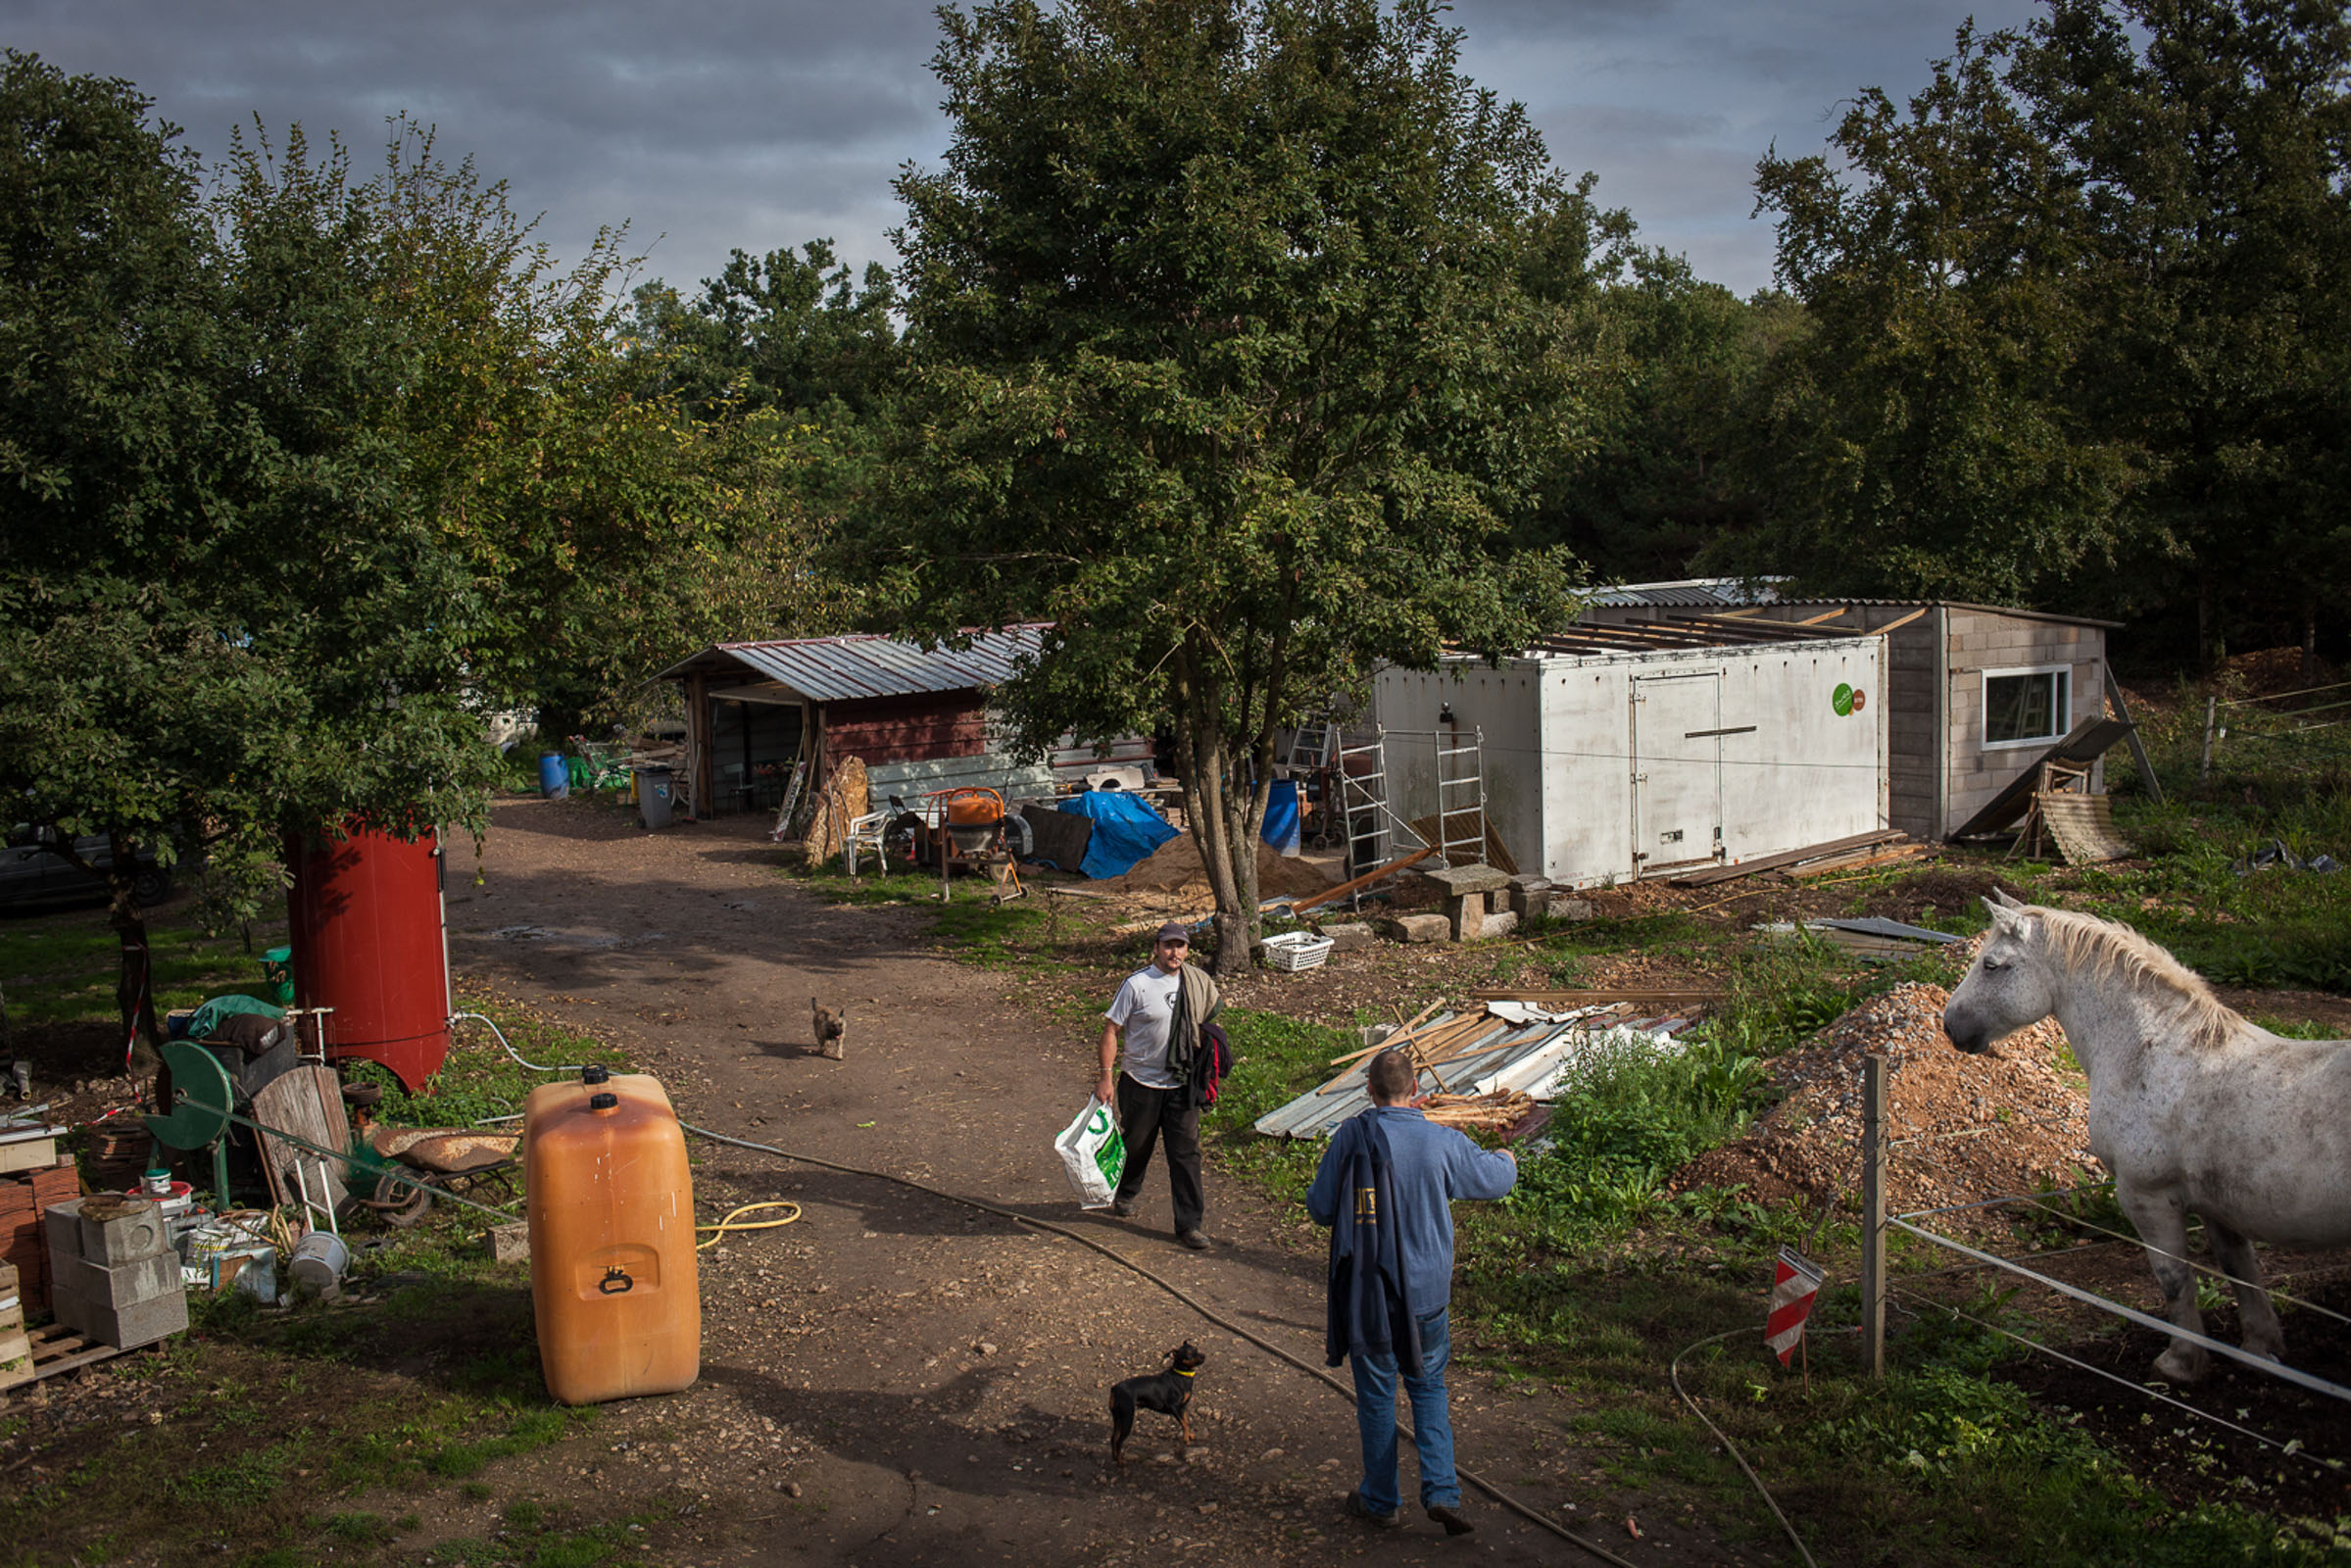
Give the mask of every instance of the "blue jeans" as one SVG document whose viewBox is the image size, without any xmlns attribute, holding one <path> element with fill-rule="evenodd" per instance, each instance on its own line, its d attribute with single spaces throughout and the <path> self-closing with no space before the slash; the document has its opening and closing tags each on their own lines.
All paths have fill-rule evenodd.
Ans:
<svg viewBox="0 0 2351 1568">
<path fill-rule="evenodd" d="M 1455 1470 L 1445 1373 L 1450 1358 L 1447 1307 L 1419 1318 L 1423 1373 L 1401 1378 L 1410 1399 L 1423 1507 L 1457 1507 L 1462 1497 Z M 1395 1356 L 1350 1353 L 1364 1473 L 1359 1491 L 1366 1506 L 1375 1513 L 1391 1513 L 1399 1507 L 1396 1393 L 1399 1375 Z"/>
</svg>

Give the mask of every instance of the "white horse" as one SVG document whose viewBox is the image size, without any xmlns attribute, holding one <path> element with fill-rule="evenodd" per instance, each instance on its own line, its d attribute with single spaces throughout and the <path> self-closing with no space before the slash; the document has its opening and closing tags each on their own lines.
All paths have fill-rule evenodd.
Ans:
<svg viewBox="0 0 2351 1568">
<path fill-rule="evenodd" d="M 2134 930 L 2085 914 L 2019 904 L 2002 896 L 1984 949 L 1943 1011 L 1945 1031 L 1962 1050 L 1979 1054 L 2018 1028 L 2054 1014 L 2088 1081 L 2089 1147 L 2115 1177 L 2118 1200 L 2137 1230 L 2176 1327 L 2202 1334 L 2194 1273 L 2184 1261 L 2188 1213 L 2202 1217 L 2218 1264 L 2234 1280 L 2246 1350 L 2281 1361 L 2284 1342 L 2251 1242 L 2310 1248 L 2351 1244 L 2351 1041 L 2288 1040 L 2256 1026 L 2220 1002 L 2205 981 Z M 2184 1385 L 2203 1376 L 2208 1356 L 2202 1347 L 2177 1339 L 2155 1364 L 2160 1376 Z"/>
</svg>

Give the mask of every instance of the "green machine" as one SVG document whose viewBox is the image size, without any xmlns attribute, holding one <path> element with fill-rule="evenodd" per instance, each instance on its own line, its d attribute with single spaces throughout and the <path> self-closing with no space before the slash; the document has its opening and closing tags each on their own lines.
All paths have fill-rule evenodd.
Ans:
<svg viewBox="0 0 2351 1568">
<path fill-rule="evenodd" d="M 187 1041 L 169 1041 L 162 1048 L 163 1062 L 171 1078 L 172 1107 L 168 1114 L 143 1116 L 144 1123 L 160 1144 L 182 1152 L 210 1147 L 213 1158 L 216 1202 L 229 1206 L 225 1134 L 234 1104 L 234 1086 L 225 1068 L 210 1051 Z"/>
</svg>

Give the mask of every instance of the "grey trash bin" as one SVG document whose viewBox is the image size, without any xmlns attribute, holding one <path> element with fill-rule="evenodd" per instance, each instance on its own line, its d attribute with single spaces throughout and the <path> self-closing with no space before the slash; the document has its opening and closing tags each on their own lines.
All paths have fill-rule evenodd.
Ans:
<svg viewBox="0 0 2351 1568">
<path fill-rule="evenodd" d="M 661 829 L 671 825 L 673 770 L 667 766 L 638 766 L 633 769 L 642 825 L 648 829 Z"/>
</svg>

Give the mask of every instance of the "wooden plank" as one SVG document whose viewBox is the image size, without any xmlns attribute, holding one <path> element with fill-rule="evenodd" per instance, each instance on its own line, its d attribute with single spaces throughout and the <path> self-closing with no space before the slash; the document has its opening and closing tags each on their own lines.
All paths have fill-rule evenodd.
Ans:
<svg viewBox="0 0 2351 1568">
<path fill-rule="evenodd" d="M 1702 887 L 1875 844 L 1889 842 L 1903 836 L 1898 829 L 1875 830 L 1745 861 L 1731 866 L 1715 867 L 1671 879 L 1672 885 L 1679 887 Z"/>
<path fill-rule="evenodd" d="M 325 1149 L 348 1149 L 352 1135 L 341 1098 L 339 1078 L 331 1067 L 306 1062 L 266 1085 L 253 1096 L 254 1120 L 266 1130 L 257 1134 L 263 1150 L 263 1164 L 276 1201 L 282 1205 L 303 1200 L 295 1173 L 298 1167 L 314 1200 L 323 1200 L 338 1209 L 346 1200 L 347 1163 L 314 1154 L 270 1133 L 278 1131 Z"/>
<path fill-rule="evenodd" d="M 2155 804 L 2164 804 L 2165 797 L 2129 709 L 2127 701 L 2109 666 L 2101 659 L 2100 666 L 2104 695 L 2118 718 L 2132 725 L 2126 737 L 2133 759 L 2135 771 L 2143 789 Z"/>
<path fill-rule="evenodd" d="M 1799 880 L 1822 876 L 1844 870 L 1855 870 L 1918 858 L 1926 853 L 1927 845 L 1908 844 L 1882 851 L 1863 852 L 1809 863 L 1789 870 L 1788 875 Z"/>
<path fill-rule="evenodd" d="M 1413 1030 L 1445 1004 L 1441 1001 L 1431 1004 L 1394 1033 L 1375 1044 L 1332 1059 L 1327 1064 L 1337 1066 L 1351 1063 L 1394 1046 L 1401 1046 L 1415 1039 Z M 1461 1020 L 1455 1019 L 1440 1026 L 1438 1033 Z"/>
<path fill-rule="evenodd" d="M 1293 912 L 1298 913 L 1347 896 L 1391 874 L 1408 867 L 1437 853 L 1437 846 L 1431 845 L 1394 860 L 1364 875 L 1326 890 L 1321 894 L 1291 904 Z"/>
</svg>

